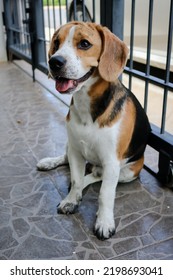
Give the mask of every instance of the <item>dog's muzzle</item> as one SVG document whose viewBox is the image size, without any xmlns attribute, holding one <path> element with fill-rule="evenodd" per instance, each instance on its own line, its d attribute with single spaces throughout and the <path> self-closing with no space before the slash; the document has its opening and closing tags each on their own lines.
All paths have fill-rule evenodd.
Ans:
<svg viewBox="0 0 173 280">
<path fill-rule="evenodd" d="M 66 59 L 64 57 L 60 56 L 52 56 L 49 61 L 49 64 L 50 68 L 53 72 L 57 72 L 64 67 L 66 63 Z"/>
<path fill-rule="evenodd" d="M 75 89 L 77 88 L 78 84 L 83 82 L 87 80 L 93 73 L 94 71 L 94 67 L 91 68 L 85 75 L 78 79 L 74 79 L 70 77 L 66 77 L 63 73 L 63 68 L 65 67 L 66 63 L 66 59 L 65 59 L 61 56 L 52 56 L 49 61 L 50 72 L 55 80 L 56 84 L 55 85 L 57 91 L 61 93 L 67 93 L 71 92 Z"/>
</svg>

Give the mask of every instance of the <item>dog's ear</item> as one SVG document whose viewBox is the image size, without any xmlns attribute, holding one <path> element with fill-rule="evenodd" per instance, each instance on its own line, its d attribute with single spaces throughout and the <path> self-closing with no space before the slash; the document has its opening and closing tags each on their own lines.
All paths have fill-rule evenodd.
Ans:
<svg viewBox="0 0 173 280">
<path fill-rule="evenodd" d="M 97 28 L 100 34 L 102 41 L 102 50 L 99 62 L 99 64 L 98 68 L 100 76 L 105 80 L 109 82 L 111 82 L 115 81 L 122 72 L 126 63 L 128 55 L 128 49 L 125 43 L 123 42 L 111 32 L 110 32 L 108 28 L 104 27 L 102 27 L 98 25 Z"/>
</svg>

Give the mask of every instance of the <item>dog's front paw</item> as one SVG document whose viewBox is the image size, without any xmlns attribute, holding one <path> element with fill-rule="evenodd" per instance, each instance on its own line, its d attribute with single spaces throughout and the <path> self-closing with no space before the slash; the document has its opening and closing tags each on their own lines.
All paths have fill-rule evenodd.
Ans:
<svg viewBox="0 0 173 280">
<path fill-rule="evenodd" d="M 65 200 L 62 201 L 57 207 L 57 213 L 60 214 L 66 214 L 66 215 L 75 213 L 78 207 L 78 203 L 76 203 L 69 201 L 65 199 Z"/>
<path fill-rule="evenodd" d="M 98 217 L 96 221 L 94 229 L 94 233 L 97 237 L 98 239 L 103 240 L 107 239 L 111 237 L 115 234 L 115 225 L 114 220 L 109 219 L 107 220 L 102 219 Z"/>
</svg>

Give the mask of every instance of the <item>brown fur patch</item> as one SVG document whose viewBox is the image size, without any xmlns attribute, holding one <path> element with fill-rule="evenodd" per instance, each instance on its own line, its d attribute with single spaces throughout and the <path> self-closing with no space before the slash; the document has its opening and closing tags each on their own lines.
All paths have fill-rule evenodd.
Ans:
<svg viewBox="0 0 173 280">
<path fill-rule="evenodd" d="M 91 104 L 92 102 L 92 101 L 96 99 L 102 95 L 104 91 L 108 88 L 109 84 L 108 82 L 100 78 L 99 78 L 94 85 L 92 85 L 88 93 L 88 95 L 89 95 L 91 99 Z M 98 75 L 98 71 L 96 71 L 95 74 L 96 77 Z"/>
<path fill-rule="evenodd" d="M 102 52 L 100 57 L 99 68 L 98 66 L 99 72 L 100 74 L 103 79 L 110 82 L 115 82 L 120 74 L 121 74 L 123 70 L 127 60 L 128 53 L 128 49 L 125 43 L 112 33 L 108 28 L 104 27 L 98 25 L 97 28 L 100 33 L 100 35 L 102 39 Z"/>
<path fill-rule="evenodd" d="M 70 108 L 69 110 L 66 117 L 66 121 L 69 122 L 70 120 Z"/>
<path fill-rule="evenodd" d="M 143 155 L 140 159 L 135 162 L 130 166 L 130 170 L 134 172 L 134 177 L 137 177 L 139 174 L 143 166 L 144 162 L 144 157 Z"/>
<path fill-rule="evenodd" d="M 51 41 L 49 50 L 48 54 L 49 58 L 59 49 L 64 42 L 67 37 L 68 33 L 72 26 L 74 26 L 75 23 L 71 24 L 73 23 L 69 23 L 67 24 L 62 26 L 57 30 L 55 32 L 53 36 Z"/>
<path fill-rule="evenodd" d="M 120 133 L 117 148 L 117 155 L 120 160 L 121 160 L 126 157 L 126 154 L 128 150 L 131 139 L 133 134 L 135 122 L 136 112 L 134 105 L 130 99 L 127 99 L 127 101 L 125 105 L 125 112 L 123 113 Z"/>
</svg>

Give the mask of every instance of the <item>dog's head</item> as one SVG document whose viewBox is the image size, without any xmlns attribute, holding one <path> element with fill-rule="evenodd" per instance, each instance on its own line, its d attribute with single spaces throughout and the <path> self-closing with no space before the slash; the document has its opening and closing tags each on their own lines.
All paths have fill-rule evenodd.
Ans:
<svg viewBox="0 0 173 280">
<path fill-rule="evenodd" d="M 60 27 L 54 34 L 50 45 L 50 49 L 48 54 L 49 58 L 49 69 L 50 75 L 56 80 L 56 89 L 62 93 L 73 92 L 78 90 L 93 77 L 99 76 L 106 81 L 111 82 L 115 82 L 118 77 L 121 73 L 126 63 L 128 53 L 128 49 L 125 44 L 105 27 L 93 23 L 75 22 L 70 22 Z"/>
</svg>

